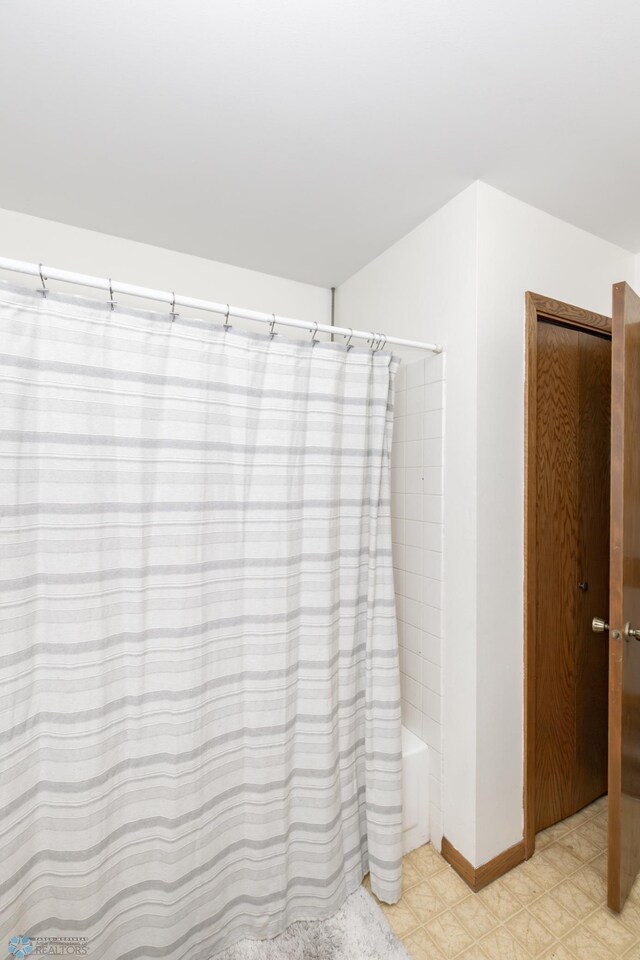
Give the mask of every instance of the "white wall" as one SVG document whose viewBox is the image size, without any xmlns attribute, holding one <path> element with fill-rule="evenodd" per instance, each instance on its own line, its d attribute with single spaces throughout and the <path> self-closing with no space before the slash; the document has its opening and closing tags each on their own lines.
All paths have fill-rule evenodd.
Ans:
<svg viewBox="0 0 640 960">
<path fill-rule="evenodd" d="M 35 217 L 0 209 L 0 256 L 39 263 L 101 277 L 112 277 L 121 281 L 157 289 L 170 290 L 186 295 L 306 320 L 330 323 L 330 291 L 324 288 L 296 282 L 253 271 Z M 29 286 L 40 283 L 28 277 L 0 271 L 0 279 Z M 66 285 L 69 293 L 100 297 L 100 292 Z M 164 310 L 163 306 L 139 300 L 131 300 L 137 307 Z M 62 290 L 64 286 L 52 284 L 57 289 Z"/>
<path fill-rule="evenodd" d="M 476 864 L 482 864 L 522 837 L 523 593 L 524 401 L 524 293 L 528 290 L 605 314 L 611 314 L 611 285 L 621 279 L 634 283 L 634 257 L 628 252 L 520 202 L 484 184 L 478 184 L 478 247 L 477 524 L 477 827 Z"/>
<path fill-rule="evenodd" d="M 475 723 L 476 671 L 475 667 L 476 581 L 476 441 L 475 418 L 476 392 L 476 295 L 477 185 L 473 185 L 338 288 L 336 295 L 336 323 L 377 329 L 403 337 L 446 343 L 446 395 L 444 441 L 444 585 L 442 610 L 444 693 L 441 705 L 444 734 L 444 827 L 446 836 L 471 858 L 475 850 L 475 763 L 476 736 Z M 451 716 L 446 691 L 449 673 L 455 678 L 455 690 L 465 703 L 462 718 Z"/>
<path fill-rule="evenodd" d="M 443 813 L 445 835 L 474 866 L 484 863 L 522 838 L 523 688 L 524 296 L 527 289 L 603 313 L 610 313 L 611 285 L 623 278 L 640 285 L 640 258 L 477 182 L 340 287 L 337 294 L 337 323 L 351 325 L 356 323 L 408 337 L 442 340 L 446 354 L 445 460 L 444 483 L 443 750 L 444 778 Z"/>
<path fill-rule="evenodd" d="M 429 745 L 429 823 L 431 841 L 439 848 L 442 835 L 442 666 L 443 554 L 443 448 L 445 355 L 431 354 L 400 367 L 396 380 L 392 461 L 392 513 L 394 576 L 397 611 L 403 724 Z"/>
</svg>

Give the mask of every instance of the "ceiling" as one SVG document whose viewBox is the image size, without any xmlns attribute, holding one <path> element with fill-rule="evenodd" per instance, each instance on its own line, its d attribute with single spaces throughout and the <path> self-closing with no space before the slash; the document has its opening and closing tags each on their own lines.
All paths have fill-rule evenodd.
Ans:
<svg viewBox="0 0 640 960">
<path fill-rule="evenodd" d="M 635 0 L 352 0 L 22 0 L 0 4 L 0 206 L 30 214 L 321 285 L 337 285 L 477 178 L 635 252 L 640 247 L 640 4 Z"/>
</svg>

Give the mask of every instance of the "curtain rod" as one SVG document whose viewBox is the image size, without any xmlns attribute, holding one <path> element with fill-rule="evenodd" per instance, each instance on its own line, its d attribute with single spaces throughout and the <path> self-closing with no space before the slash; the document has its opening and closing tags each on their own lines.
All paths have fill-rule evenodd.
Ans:
<svg viewBox="0 0 640 960">
<path fill-rule="evenodd" d="M 114 306 L 113 295 L 119 294 L 167 303 L 173 313 L 178 306 L 188 309 L 197 309 L 223 315 L 226 321 L 229 316 L 270 324 L 272 328 L 277 325 L 309 330 L 314 335 L 319 332 L 340 335 L 346 338 L 364 339 L 374 344 L 376 349 L 383 349 L 387 343 L 439 353 L 444 349 L 438 344 L 410 340 L 373 332 L 298 320 L 236 307 L 231 305 L 212 302 L 106 279 L 80 274 L 43 265 L 0 257 L 0 269 L 40 278 L 45 292 L 45 280 L 52 280 L 104 290 L 109 294 L 110 301 Z"/>
</svg>

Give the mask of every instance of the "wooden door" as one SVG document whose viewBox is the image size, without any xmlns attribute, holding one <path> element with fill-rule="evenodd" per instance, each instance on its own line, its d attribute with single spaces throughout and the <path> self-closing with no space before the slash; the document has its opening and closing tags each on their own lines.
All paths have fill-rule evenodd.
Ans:
<svg viewBox="0 0 640 960">
<path fill-rule="evenodd" d="M 612 351 L 611 506 L 610 609 L 609 819 L 608 902 L 611 909 L 620 910 L 640 868 L 640 643 L 632 631 L 640 629 L 640 299 L 625 282 L 613 287 Z"/>
<path fill-rule="evenodd" d="M 611 344 L 608 336 L 540 319 L 537 331 L 536 441 L 535 458 L 536 489 L 535 742 L 535 831 L 566 818 L 607 791 L 607 638 L 591 633 L 591 620 L 608 605 L 610 387 Z"/>
</svg>

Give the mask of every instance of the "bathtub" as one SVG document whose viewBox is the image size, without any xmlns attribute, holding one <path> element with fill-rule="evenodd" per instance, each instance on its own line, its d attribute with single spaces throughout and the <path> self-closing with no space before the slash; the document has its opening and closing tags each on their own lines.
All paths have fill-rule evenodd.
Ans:
<svg viewBox="0 0 640 960">
<path fill-rule="evenodd" d="M 403 769 L 402 780 L 403 802 L 403 854 L 407 853 L 428 842 L 430 838 L 429 823 L 429 761 L 427 744 L 403 726 L 402 731 L 402 765 Z"/>
</svg>

